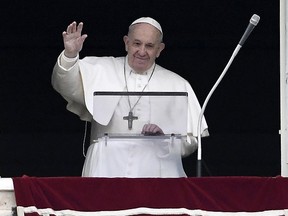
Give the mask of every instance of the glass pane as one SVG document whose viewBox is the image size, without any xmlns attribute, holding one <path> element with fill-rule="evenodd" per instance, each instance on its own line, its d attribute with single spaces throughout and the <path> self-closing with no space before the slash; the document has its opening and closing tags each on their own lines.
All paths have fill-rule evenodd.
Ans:
<svg viewBox="0 0 288 216">
<path fill-rule="evenodd" d="M 142 129 L 145 124 L 155 124 L 160 127 L 166 136 L 171 136 L 171 134 L 175 135 L 186 136 L 187 132 L 187 98 L 188 94 L 185 92 L 94 92 L 94 98 L 93 117 L 95 121 L 100 122 L 102 118 L 107 118 L 106 116 L 112 115 L 111 119 L 107 125 L 100 125 L 97 129 L 97 137 L 103 137 L 104 135 L 113 136 L 143 136 L 141 133 Z"/>
</svg>

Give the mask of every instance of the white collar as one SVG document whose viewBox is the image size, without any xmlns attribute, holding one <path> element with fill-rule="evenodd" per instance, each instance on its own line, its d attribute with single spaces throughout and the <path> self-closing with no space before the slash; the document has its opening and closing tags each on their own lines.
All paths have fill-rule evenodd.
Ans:
<svg viewBox="0 0 288 216">
<path fill-rule="evenodd" d="M 149 78 L 152 72 L 153 72 L 154 66 L 157 63 L 153 62 L 155 63 L 146 71 L 140 74 L 141 73 L 136 73 L 130 66 L 128 63 L 128 57 L 127 55 L 125 59 L 127 60 L 123 63 L 126 64 L 126 76 L 128 77 L 132 74 L 143 76 L 148 76 Z"/>
</svg>

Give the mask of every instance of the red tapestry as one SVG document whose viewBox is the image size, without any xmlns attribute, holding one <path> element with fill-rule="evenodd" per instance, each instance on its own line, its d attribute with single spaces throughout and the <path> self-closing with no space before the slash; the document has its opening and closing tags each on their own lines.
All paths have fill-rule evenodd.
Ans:
<svg viewBox="0 0 288 216">
<path fill-rule="evenodd" d="M 94 211 L 112 211 L 141 208 L 164 209 L 183 208 L 193 210 L 199 210 L 222 212 L 255 212 L 271 210 L 279 210 L 288 209 L 288 179 L 280 177 L 212 177 L 190 178 L 94 178 L 69 177 L 51 177 L 47 178 L 25 177 L 17 177 L 13 179 L 17 206 L 21 206 L 26 207 L 33 206 L 39 209 L 50 208 L 57 210 Z"/>
</svg>

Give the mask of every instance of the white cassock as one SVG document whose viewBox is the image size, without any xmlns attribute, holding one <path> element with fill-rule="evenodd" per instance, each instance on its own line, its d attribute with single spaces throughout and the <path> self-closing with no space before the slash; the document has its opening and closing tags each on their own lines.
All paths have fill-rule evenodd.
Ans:
<svg viewBox="0 0 288 216">
<path fill-rule="evenodd" d="M 188 108 L 187 133 L 197 137 L 197 127 L 199 114 L 201 109 L 195 94 L 190 85 L 187 81 L 178 75 L 156 64 L 154 73 L 152 75 L 153 67 L 142 75 L 133 73 L 126 61 L 126 73 L 124 73 L 125 57 L 87 57 L 72 65 L 67 64 L 66 67 L 60 66 L 66 64 L 61 53 L 54 68 L 52 79 L 53 86 L 68 102 L 67 109 L 76 114 L 83 120 L 87 120 L 92 122 L 91 135 L 91 143 L 88 150 L 83 168 L 82 176 L 97 177 L 185 177 L 186 175 L 183 169 L 182 162 L 182 156 L 187 156 L 197 149 L 197 144 L 194 142 L 189 143 L 178 140 L 172 144 L 166 140 L 158 141 L 135 139 L 109 139 L 109 141 L 98 135 L 111 131 L 119 131 L 119 133 L 139 133 L 145 123 L 154 123 L 155 118 L 151 117 L 151 104 L 147 97 L 140 98 L 139 102 L 134 98 L 130 98 L 132 107 L 136 104 L 133 110 L 138 119 L 134 121 L 132 130 L 128 130 L 127 121 L 123 120 L 123 116 L 127 116 L 129 109 L 127 100 L 114 99 L 108 105 L 104 103 L 94 103 L 98 107 L 93 107 L 93 95 L 95 91 L 126 91 L 126 82 L 129 91 L 136 91 L 141 92 L 148 82 L 144 92 L 188 92 Z M 204 136 L 208 134 L 206 120 L 203 118 L 201 130 Z"/>
</svg>

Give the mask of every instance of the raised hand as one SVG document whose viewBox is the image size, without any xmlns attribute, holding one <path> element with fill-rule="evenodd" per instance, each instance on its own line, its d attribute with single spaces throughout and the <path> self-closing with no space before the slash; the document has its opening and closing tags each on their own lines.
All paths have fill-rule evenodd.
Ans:
<svg viewBox="0 0 288 216">
<path fill-rule="evenodd" d="M 81 21 L 77 26 L 77 23 L 75 21 L 68 25 L 67 30 L 62 33 L 65 51 L 64 50 L 64 55 L 70 58 L 72 58 L 76 57 L 81 50 L 82 50 L 83 44 L 88 35 L 86 34 L 81 35 L 83 27 L 83 23 Z"/>
</svg>

